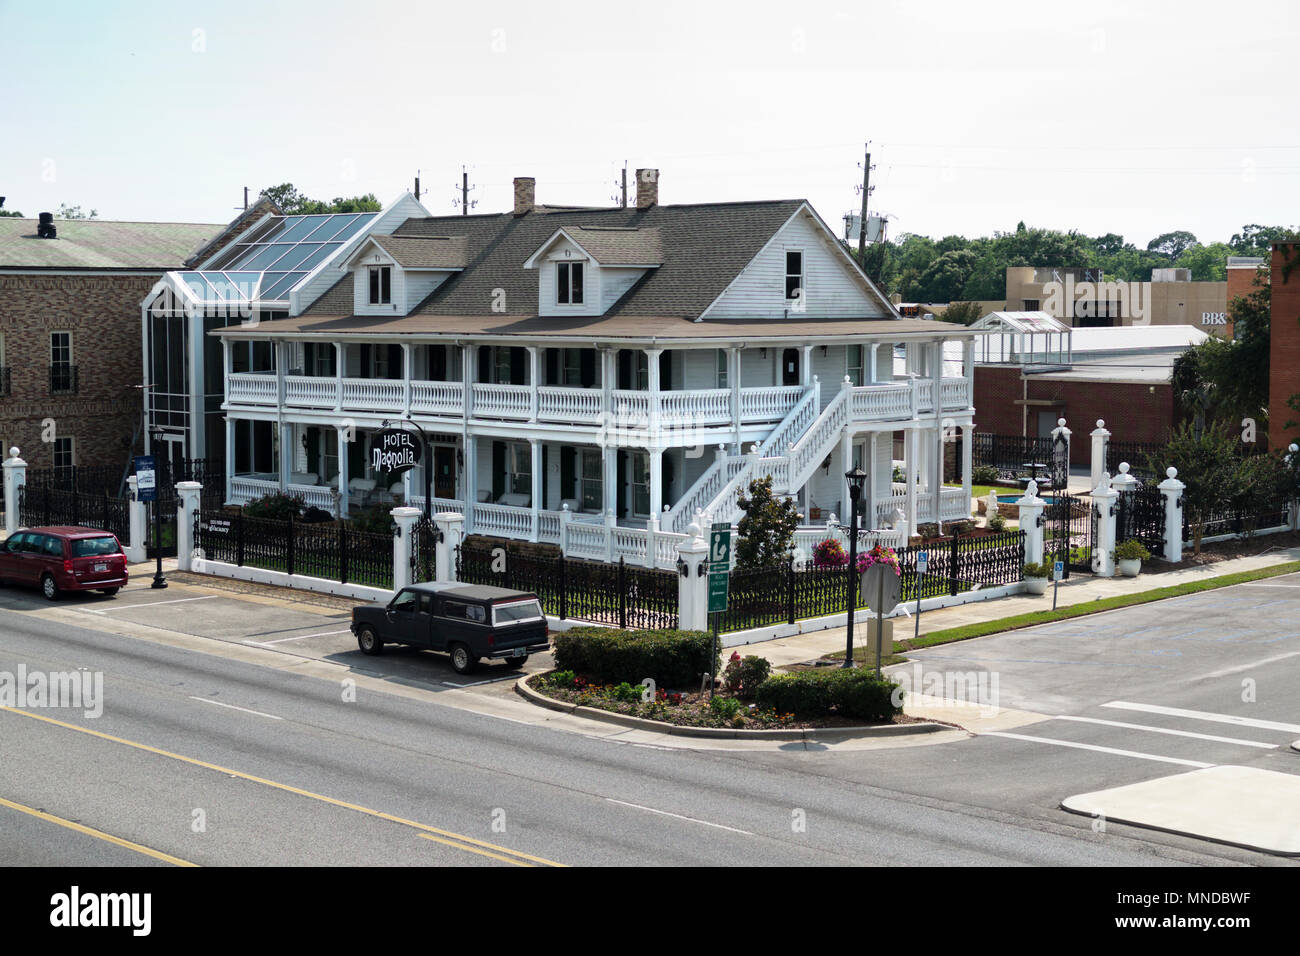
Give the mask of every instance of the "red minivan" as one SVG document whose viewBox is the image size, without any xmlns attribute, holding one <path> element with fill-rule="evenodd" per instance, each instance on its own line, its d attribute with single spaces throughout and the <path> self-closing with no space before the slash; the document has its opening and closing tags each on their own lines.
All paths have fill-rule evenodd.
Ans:
<svg viewBox="0 0 1300 956">
<path fill-rule="evenodd" d="M 24 529 L 11 536 L 0 545 L 0 582 L 39 586 L 47 600 L 56 600 L 62 591 L 99 590 L 111 596 L 128 583 L 127 559 L 118 538 L 109 532 L 78 526 L 55 526 Z"/>
</svg>

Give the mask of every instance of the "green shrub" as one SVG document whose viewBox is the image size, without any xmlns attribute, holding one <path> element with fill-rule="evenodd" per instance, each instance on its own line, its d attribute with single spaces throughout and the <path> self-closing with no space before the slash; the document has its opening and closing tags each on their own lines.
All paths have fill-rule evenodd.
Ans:
<svg viewBox="0 0 1300 956">
<path fill-rule="evenodd" d="M 793 713 L 799 717 L 838 716 L 872 720 L 886 720 L 901 712 L 902 691 L 898 684 L 866 668 L 815 670 L 771 677 L 758 688 L 757 702 L 762 709 L 771 708 L 780 713 Z M 895 691 L 900 703 L 896 706 L 894 702 Z"/>
<path fill-rule="evenodd" d="M 638 684 L 634 685 L 627 682 L 622 682 L 610 689 L 609 696 L 618 701 L 634 703 L 641 701 L 644 689 L 642 685 Z"/>
<path fill-rule="evenodd" d="M 546 678 L 546 682 L 551 686 L 558 687 L 570 688 L 574 686 L 576 680 L 576 676 L 573 671 L 566 670 L 564 671 L 555 671 Z"/>
<path fill-rule="evenodd" d="M 384 534 L 389 534 L 394 523 L 390 511 L 393 506 L 388 505 L 374 504 L 354 514 L 347 520 L 353 530 L 364 532 Z"/>
<path fill-rule="evenodd" d="M 1000 513 L 990 516 L 987 523 L 989 528 L 994 531 L 999 533 L 1006 530 L 1006 519 Z"/>
<path fill-rule="evenodd" d="M 582 625 L 553 635 L 554 653 L 557 670 L 570 670 L 601 683 L 640 682 L 648 677 L 661 687 L 698 687 L 703 673 L 719 674 L 719 655 L 713 653 L 713 638 L 709 633 L 700 631 L 660 630 L 624 631 Z"/>
<path fill-rule="evenodd" d="M 915 533 L 924 539 L 930 539 L 939 537 L 939 527 L 936 522 L 918 523 Z"/>
<path fill-rule="evenodd" d="M 1052 570 L 1051 565 L 1045 563 L 1026 563 L 1023 567 L 1023 577 L 1028 578 L 1050 578 Z"/>
<path fill-rule="evenodd" d="M 1151 553 L 1138 540 L 1130 539 L 1116 546 L 1114 554 L 1116 560 L 1131 560 L 1135 559 L 1145 561 L 1151 559 Z"/>
<path fill-rule="evenodd" d="M 722 676 L 723 689 L 729 694 L 752 699 L 759 686 L 769 677 L 771 666 L 769 661 L 762 657 L 750 655 L 740 659 L 738 653 L 734 653 Z"/>
<path fill-rule="evenodd" d="M 262 518 L 286 521 L 291 517 L 301 516 L 305 503 L 301 496 L 272 492 L 245 505 L 242 512 L 247 516 L 253 518 Z"/>
<path fill-rule="evenodd" d="M 993 466 L 989 465 L 980 465 L 972 468 L 971 476 L 972 484 L 979 485 L 989 485 L 996 484 L 999 477 L 997 469 Z"/>
<path fill-rule="evenodd" d="M 710 699 L 709 708 L 713 714 L 727 721 L 739 713 L 743 705 L 738 699 L 731 697 L 716 696 Z"/>
</svg>

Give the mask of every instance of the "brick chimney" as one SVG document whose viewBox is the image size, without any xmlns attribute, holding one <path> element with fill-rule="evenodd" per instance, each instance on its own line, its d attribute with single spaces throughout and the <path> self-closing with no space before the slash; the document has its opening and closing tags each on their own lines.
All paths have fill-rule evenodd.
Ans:
<svg viewBox="0 0 1300 956">
<path fill-rule="evenodd" d="M 637 169 L 635 174 L 636 182 L 636 208 L 648 208 L 658 204 L 658 188 L 659 170 L 654 168 Z"/>
<path fill-rule="evenodd" d="M 514 215 L 521 216 L 533 210 L 535 203 L 535 188 L 536 180 L 532 177 L 516 177 L 514 181 Z"/>
</svg>

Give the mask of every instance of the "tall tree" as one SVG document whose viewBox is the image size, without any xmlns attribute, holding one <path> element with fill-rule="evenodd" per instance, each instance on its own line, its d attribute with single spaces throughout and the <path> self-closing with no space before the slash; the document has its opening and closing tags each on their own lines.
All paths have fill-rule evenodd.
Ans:
<svg viewBox="0 0 1300 956">
<path fill-rule="evenodd" d="M 269 199 L 287 215 L 363 212 L 380 211 L 382 206 L 373 193 L 354 197 L 337 197 L 328 202 L 312 199 L 304 195 L 291 183 L 283 183 L 277 186 L 267 187 L 260 192 L 261 197 Z"/>
<path fill-rule="evenodd" d="M 1184 251 L 1198 243 L 1196 236 L 1188 231 L 1179 230 L 1165 233 L 1158 236 L 1151 240 L 1147 247 L 1148 251 L 1157 253 L 1172 262 L 1178 259 Z"/>
</svg>

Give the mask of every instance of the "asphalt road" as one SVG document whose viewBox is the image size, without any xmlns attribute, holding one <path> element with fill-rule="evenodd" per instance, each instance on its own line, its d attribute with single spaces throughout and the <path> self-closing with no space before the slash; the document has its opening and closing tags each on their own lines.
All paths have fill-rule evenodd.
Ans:
<svg viewBox="0 0 1300 956">
<path fill-rule="evenodd" d="M 35 594 L 0 591 L 0 669 L 103 672 L 104 709 L 95 719 L 69 708 L 0 713 L 0 855 L 6 860 L 49 863 L 350 864 L 506 865 L 548 862 L 611 865 L 923 864 L 1166 865 L 1182 863 L 1279 862 L 1261 854 L 1125 827 L 1095 833 L 1087 820 L 1060 811 L 1063 796 L 1180 771 L 1183 767 L 1102 751 L 988 736 L 948 744 L 862 751 L 806 749 L 800 744 L 773 751 L 665 750 L 599 734 L 585 735 L 459 709 L 465 694 L 509 695 L 509 681 L 456 691 L 457 707 L 440 704 L 439 691 L 463 683 L 440 655 L 409 652 L 365 659 L 323 610 L 267 608 L 223 596 L 193 602 L 182 588 L 158 593 L 134 586 L 112 600 L 75 598 L 51 612 Z M 997 664 L 1003 693 L 1027 704 L 1077 685 L 1062 663 L 1103 653 L 1100 647 L 1019 634 L 1048 642 L 1024 654 L 995 646 L 1017 635 L 961 644 L 964 668 Z M 284 654 L 318 658 L 338 668 L 334 681 L 229 658 L 247 640 Z M 1157 755 L 1284 762 L 1287 755 L 1168 735 Z M 165 627 L 210 638 L 207 654 L 131 636 L 133 628 Z M 1155 695 L 1166 673 L 1124 692 L 1124 700 L 1208 706 L 1204 698 Z M 1121 732 L 1120 728 L 1049 721 L 1024 728 L 1024 736 Z M 421 697 L 400 696 L 364 683 L 350 700 L 344 680 L 363 673 L 421 690 Z M 1272 741 L 1279 735 L 1201 722 L 1206 733 Z M 1110 710 L 1112 720 L 1177 725 L 1185 718 Z M 1253 713 L 1283 720 L 1288 705 L 1281 701 Z M 1098 677 L 1094 696 L 1115 685 Z M 496 676 L 486 667 L 473 683 Z"/>
</svg>

